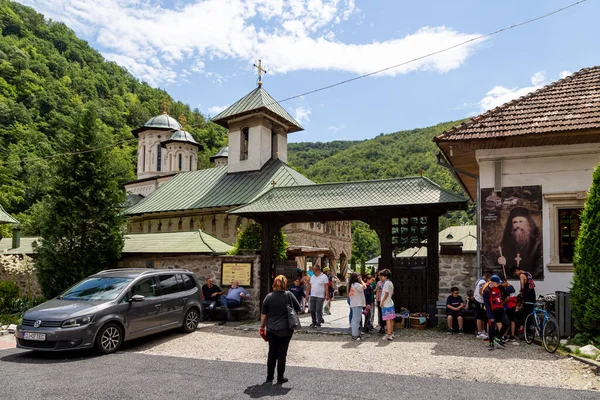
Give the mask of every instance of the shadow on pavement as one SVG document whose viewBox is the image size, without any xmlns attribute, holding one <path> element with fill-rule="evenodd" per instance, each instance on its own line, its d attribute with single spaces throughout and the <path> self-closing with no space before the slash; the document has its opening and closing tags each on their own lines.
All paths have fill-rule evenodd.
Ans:
<svg viewBox="0 0 600 400">
<path fill-rule="evenodd" d="M 291 388 L 285 388 L 280 385 L 275 385 L 266 382 L 259 385 L 255 385 L 249 386 L 245 389 L 243 393 L 247 395 L 251 398 L 260 398 L 268 396 L 283 396 L 287 395 Z"/>
<path fill-rule="evenodd" d="M 18 352 L 0 358 L 0 362 L 6 362 L 22 364 L 58 364 L 82 361 L 99 357 L 99 355 L 92 350 L 67 351 L 63 352 L 39 352 L 24 350 L 17 350 Z"/>
</svg>

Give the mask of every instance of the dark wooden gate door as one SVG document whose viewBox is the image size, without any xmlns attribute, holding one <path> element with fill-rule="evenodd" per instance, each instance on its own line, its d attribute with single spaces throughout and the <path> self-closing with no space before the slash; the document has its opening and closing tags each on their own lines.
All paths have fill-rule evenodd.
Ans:
<svg viewBox="0 0 600 400">
<path fill-rule="evenodd" d="M 427 275 L 427 257 L 399 257 L 393 259 L 392 281 L 394 285 L 394 296 L 393 298 L 397 313 L 402 306 L 406 308 L 411 312 L 427 312 L 427 286 L 428 282 Z"/>
</svg>

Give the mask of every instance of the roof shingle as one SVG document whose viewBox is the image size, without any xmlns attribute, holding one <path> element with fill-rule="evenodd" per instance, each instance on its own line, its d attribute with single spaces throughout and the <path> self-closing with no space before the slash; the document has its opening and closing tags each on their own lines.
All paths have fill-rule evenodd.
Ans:
<svg viewBox="0 0 600 400">
<path fill-rule="evenodd" d="M 422 177 L 408 177 L 392 179 L 319 184 L 291 187 L 276 187 L 268 191 L 248 204 L 230 211 L 233 214 L 271 213 L 284 212 L 349 209 L 416 205 L 438 204 L 445 203 L 466 203 L 466 199 L 443 189 L 429 179 Z"/>
<path fill-rule="evenodd" d="M 1 205 L 0 206 L 0 224 L 17 224 L 20 222 L 15 219 L 3 209 Z"/>
<path fill-rule="evenodd" d="M 277 158 L 268 162 L 261 170 L 227 174 L 227 165 L 200 170 L 180 173 L 175 176 L 150 195 L 125 211 L 125 215 L 137 215 L 147 213 L 209 208 L 238 206 L 247 203 L 271 187 L 271 182 L 275 181 L 277 186 L 291 186 L 312 184 L 313 182 L 296 171 Z"/>
<path fill-rule="evenodd" d="M 451 141 L 485 139 L 533 134 L 579 130 L 600 129 L 600 65 L 589 68 L 585 68 L 573 74 L 526 95 L 502 105 L 452 128 L 436 137 L 436 141 Z"/>
<path fill-rule="evenodd" d="M 293 132 L 303 130 L 302 126 L 276 101 L 260 86 L 214 117 L 211 121 L 228 129 L 227 121 L 237 116 L 253 111 L 268 111 L 287 125 L 290 125 L 288 132 Z"/>
</svg>

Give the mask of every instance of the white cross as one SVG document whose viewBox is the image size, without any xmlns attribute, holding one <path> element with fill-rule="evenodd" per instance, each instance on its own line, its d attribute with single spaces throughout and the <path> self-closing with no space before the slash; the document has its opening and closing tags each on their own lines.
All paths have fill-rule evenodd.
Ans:
<svg viewBox="0 0 600 400">
<path fill-rule="evenodd" d="M 523 259 L 520 257 L 520 253 L 517 253 L 517 257 L 516 255 L 515 260 L 517 263 L 517 267 L 519 267 L 520 263 L 520 261 Z"/>
</svg>

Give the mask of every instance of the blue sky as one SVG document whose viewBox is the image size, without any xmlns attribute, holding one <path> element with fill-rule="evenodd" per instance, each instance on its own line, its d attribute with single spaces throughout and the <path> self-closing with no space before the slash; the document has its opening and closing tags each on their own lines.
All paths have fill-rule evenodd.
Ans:
<svg viewBox="0 0 600 400">
<path fill-rule="evenodd" d="M 374 0 L 83 0 L 21 0 L 50 18 L 64 22 L 108 59 L 115 61 L 152 86 L 164 88 L 175 98 L 212 115 L 251 91 L 256 86 L 256 72 L 251 66 L 260 57 L 269 72 L 264 78 L 264 88 L 278 100 L 408 60 L 454 44 L 543 14 L 570 4 L 575 0 L 431 1 Z M 401 130 L 423 127 L 478 114 L 585 67 L 600 65 L 600 52 L 597 29 L 600 0 L 589 1 L 550 17 L 391 71 L 281 104 L 299 119 L 306 131 L 290 134 L 290 142 L 364 139 Z"/>
</svg>

